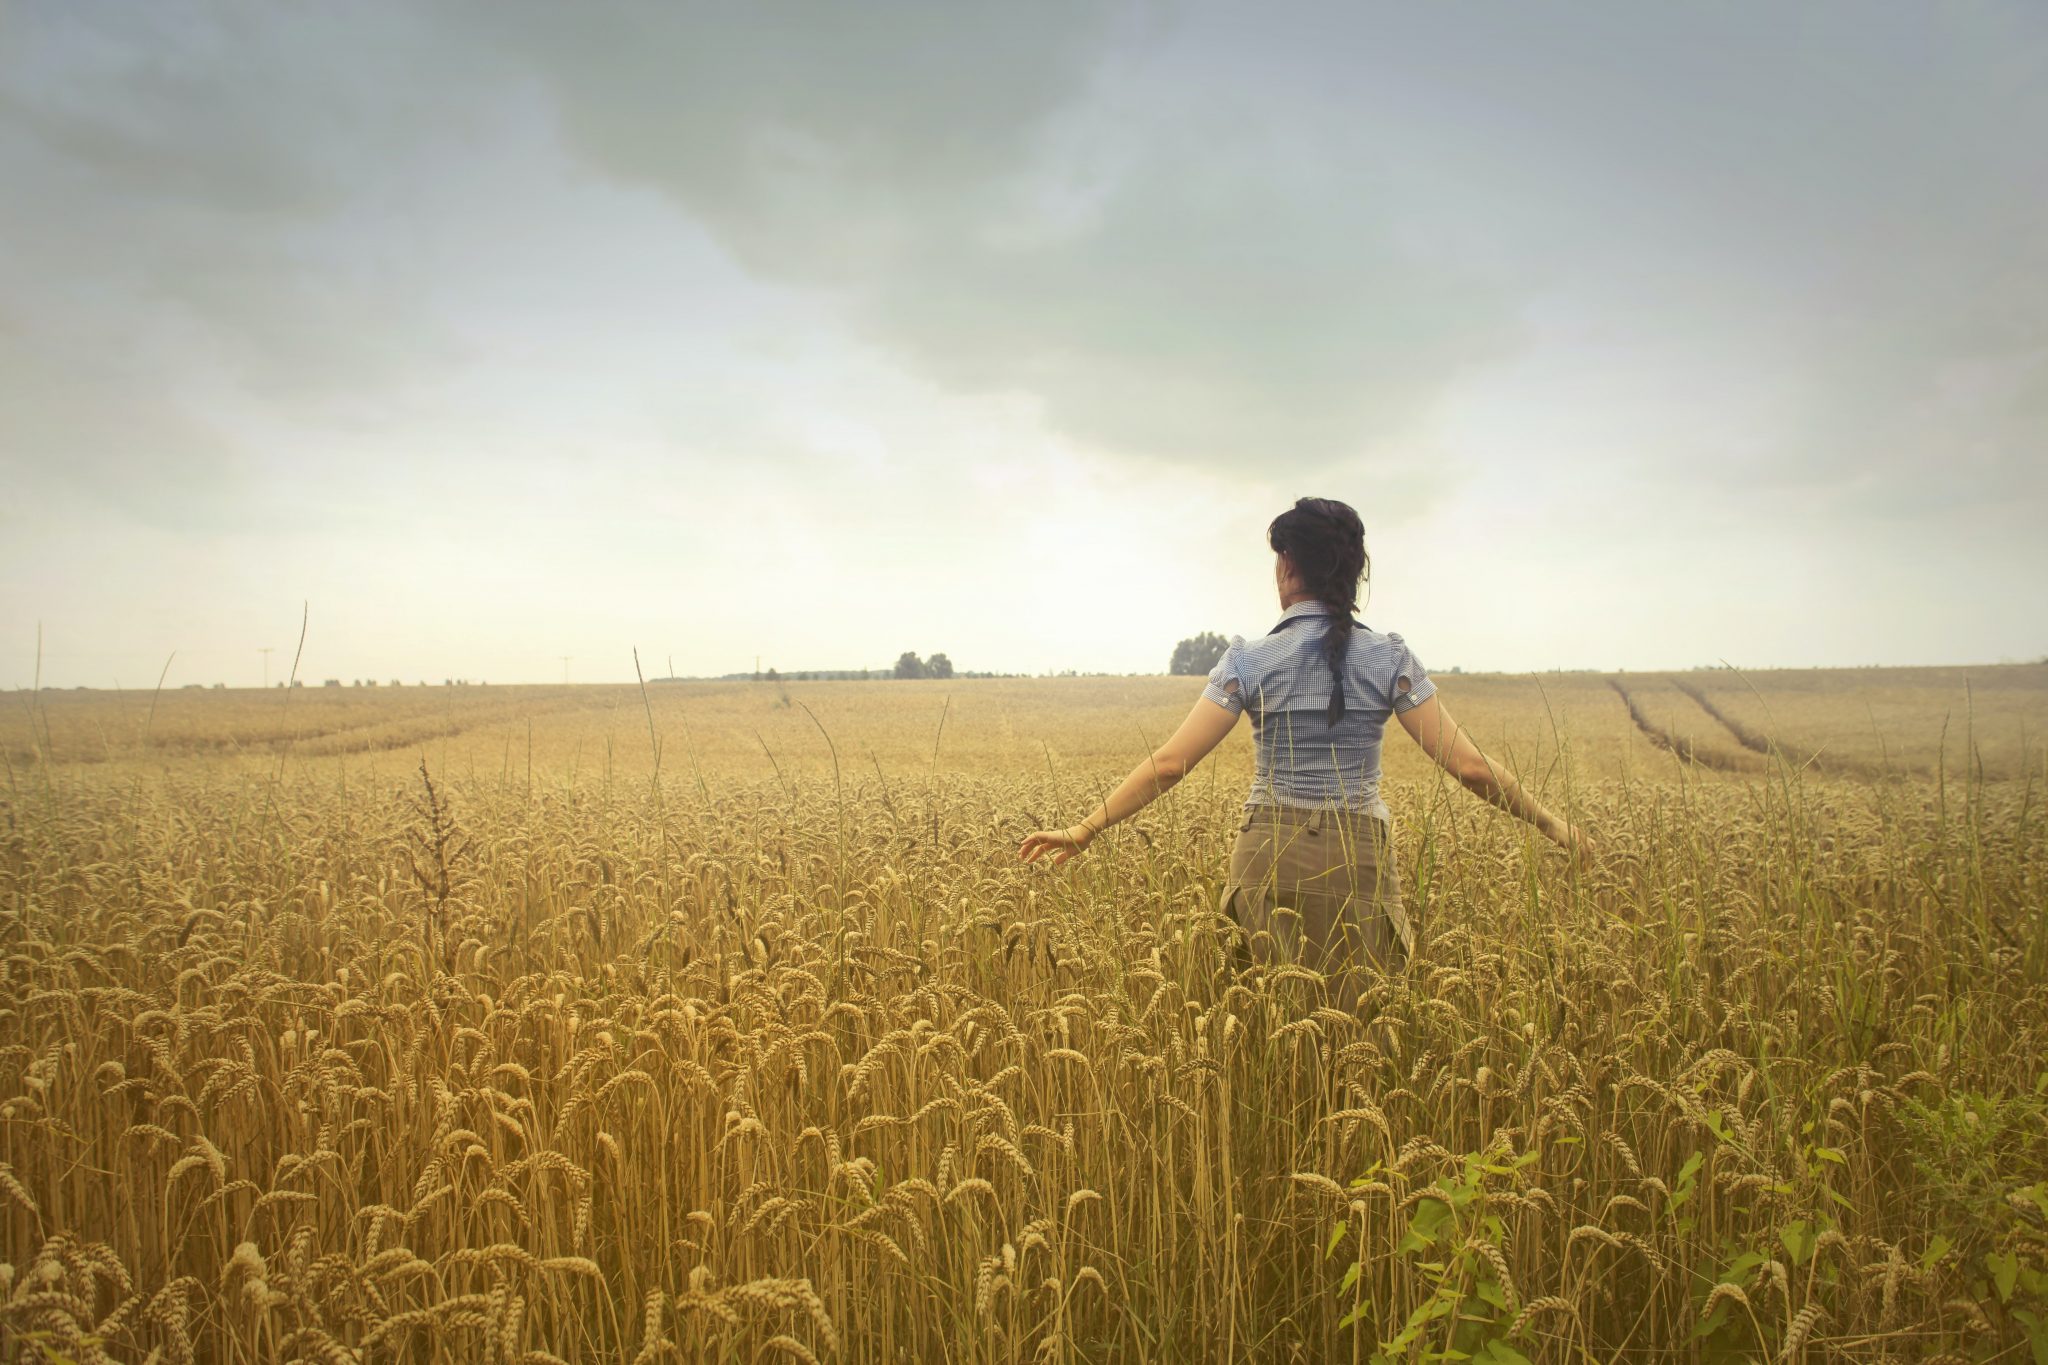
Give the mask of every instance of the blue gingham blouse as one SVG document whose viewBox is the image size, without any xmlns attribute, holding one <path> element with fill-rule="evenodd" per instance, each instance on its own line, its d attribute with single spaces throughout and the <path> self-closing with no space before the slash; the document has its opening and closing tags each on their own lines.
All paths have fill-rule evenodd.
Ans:
<svg viewBox="0 0 2048 1365">
<path fill-rule="evenodd" d="M 1400 635 L 1354 627 L 1344 666 L 1346 711 L 1333 727 L 1326 720 L 1334 680 L 1321 648 L 1327 624 L 1303 622 L 1250 641 L 1236 635 L 1211 673 L 1202 695 L 1235 714 L 1250 711 L 1255 737 L 1255 774 L 1246 805 L 1329 806 L 1388 818 L 1379 794 L 1381 741 L 1387 718 L 1424 702 L 1437 688 Z M 1329 616 L 1330 608 L 1311 598 L 1285 609 L 1281 622 L 1308 615 Z"/>
</svg>

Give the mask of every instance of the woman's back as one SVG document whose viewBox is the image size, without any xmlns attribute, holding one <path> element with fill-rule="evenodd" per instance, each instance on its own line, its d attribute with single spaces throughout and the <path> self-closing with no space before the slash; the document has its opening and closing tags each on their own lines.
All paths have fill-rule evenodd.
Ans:
<svg viewBox="0 0 2048 1365">
<path fill-rule="evenodd" d="M 1379 795 L 1381 742 L 1387 717 L 1400 714 L 1404 730 L 1464 786 L 1533 824 L 1561 845 L 1585 852 L 1588 842 L 1573 825 L 1554 816 L 1480 752 L 1434 696 L 1436 688 L 1398 634 L 1374 632 L 1353 620 L 1359 586 L 1369 565 L 1357 511 L 1331 499 L 1303 498 L 1268 527 L 1282 620 L 1258 640 L 1234 637 L 1179 729 L 1107 794 L 1095 812 L 1075 828 L 1033 831 L 1019 847 L 1028 862 L 1049 851 L 1057 864 L 1182 780 L 1249 710 L 1256 734 L 1257 768 L 1218 905 L 1241 932 L 1232 941 L 1254 961 L 1302 965 L 1326 976 L 1332 1002 L 1347 1006 L 1356 996 L 1364 962 L 1397 969 L 1414 948 L 1414 932 L 1402 902 L 1389 817 Z"/>
<path fill-rule="evenodd" d="M 1400 636 L 1355 625 L 1350 634 L 1342 670 L 1345 706 L 1333 725 L 1328 717 L 1335 680 L 1322 648 L 1332 612 L 1322 601 L 1310 599 L 1289 606 L 1272 632 L 1250 641 L 1235 636 L 1212 672 L 1203 696 L 1234 713 L 1249 711 L 1255 734 L 1256 766 L 1247 804 L 1338 808 L 1386 817 L 1379 795 L 1381 742 L 1387 717 L 1423 703 L 1436 687 Z"/>
</svg>

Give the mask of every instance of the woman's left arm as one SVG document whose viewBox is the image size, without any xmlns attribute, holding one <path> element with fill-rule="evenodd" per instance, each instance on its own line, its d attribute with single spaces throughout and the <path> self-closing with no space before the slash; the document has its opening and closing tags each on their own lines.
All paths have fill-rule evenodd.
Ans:
<svg viewBox="0 0 2048 1365">
<path fill-rule="evenodd" d="M 1147 759 L 1139 762 L 1099 807 L 1080 824 L 1063 830 L 1039 830 L 1025 837 L 1020 847 L 1020 857 L 1029 863 L 1050 850 L 1054 866 L 1084 850 L 1103 829 L 1131 816 L 1178 783 L 1227 736 L 1241 714 L 1203 696 L 1196 703 L 1176 732 Z"/>
</svg>

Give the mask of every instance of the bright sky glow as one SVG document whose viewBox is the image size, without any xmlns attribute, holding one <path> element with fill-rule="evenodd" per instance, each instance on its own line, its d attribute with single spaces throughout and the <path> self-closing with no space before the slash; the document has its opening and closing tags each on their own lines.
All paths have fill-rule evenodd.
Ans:
<svg viewBox="0 0 2048 1365">
<path fill-rule="evenodd" d="M 883 666 L 909 648 L 979 670 L 1160 670 L 1182 635 L 1263 631 L 1275 613 L 1263 526 L 1302 492 L 1348 499 L 1366 517 L 1376 576 L 1366 620 L 1403 633 L 1431 667 L 1481 669 L 1983 662 L 2048 654 L 2048 194 L 2048 11 L 2033 0 L 1544 5 L 791 3 L 560 6 L 548 0 L 307 5 L 16 0 L 0 19 L 0 685 L 28 683 L 42 622 L 44 683 L 148 686 L 175 649 L 174 684 L 280 675 L 311 601 L 304 675 L 507 681 L 630 679 L 634 645 L 654 672 Z"/>
</svg>

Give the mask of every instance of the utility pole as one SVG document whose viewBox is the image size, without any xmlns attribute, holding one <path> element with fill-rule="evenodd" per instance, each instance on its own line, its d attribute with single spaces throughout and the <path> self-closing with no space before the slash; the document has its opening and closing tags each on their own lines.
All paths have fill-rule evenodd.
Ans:
<svg viewBox="0 0 2048 1365">
<path fill-rule="evenodd" d="M 257 650 L 263 657 L 263 685 L 266 691 L 269 685 L 268 672 L 269 656 L 273 651 L 272 647 L 261 647 Z"/>
<path fill-rule="evenodd" d="M 563 664 L 563 681 L 566 686 L 569 682 L 569 665 L 573 656 L 563 655 L 565 656 L 558 656 Z"/>
</svg>

